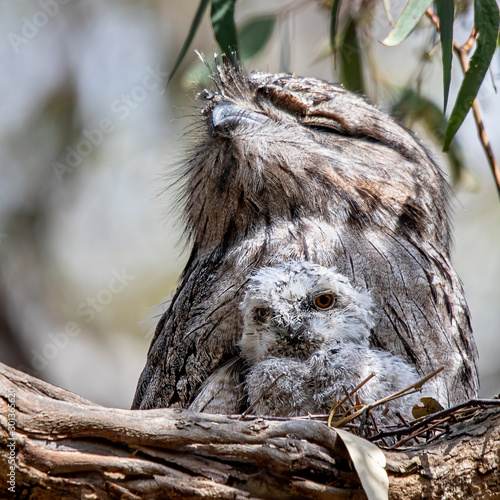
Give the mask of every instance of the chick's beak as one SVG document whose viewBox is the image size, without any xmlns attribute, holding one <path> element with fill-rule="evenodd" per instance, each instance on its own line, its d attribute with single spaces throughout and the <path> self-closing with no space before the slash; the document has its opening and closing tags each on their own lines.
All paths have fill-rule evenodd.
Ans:
<svg viewBox="0 0 500 500">
<path fill-rule="evenodd" d="M 283 332 L 286 339 L 291 343 L 297 343 L 303 340 L 304 334 L 306 330 L 306 326 L 303 324 L 290 324 L 286 325 Z"/>
</svg>

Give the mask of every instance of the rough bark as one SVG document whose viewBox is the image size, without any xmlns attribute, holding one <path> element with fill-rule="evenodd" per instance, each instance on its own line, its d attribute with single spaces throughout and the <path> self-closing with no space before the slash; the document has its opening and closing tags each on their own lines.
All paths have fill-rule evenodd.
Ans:
<svg viewBox="0 0 500 500">
<path fill-rule="evenodd" d="M 175 409 L 166 409 L 137 411 L 105 408 L 4 365 L 0 365 L 0 498 L 62 498 L 134 499 L 139 498 L 263 498 L 365 499 L 356 473 L 350 467 L 344 446 L 336 433 L 322 422 L 292 419 L 286 420 L 254 418 L 246 420 L 226 416 L 201 414 Z M 386 451 L 391 499 L 450 498 L 500 498 L 500 481 L 497 476 L 500 460 L 500 408 L 483 411 L 468 421 L 453 425 L 445 436 L 425 445 L 402 451 Z M 11 443 L 15 443 L 15 493 L 8 489 L 9 456 Z M 10 403 L 15 405 L 15 441 L 9 441 L 13 420 L 8 418 Z"/>
</svg>

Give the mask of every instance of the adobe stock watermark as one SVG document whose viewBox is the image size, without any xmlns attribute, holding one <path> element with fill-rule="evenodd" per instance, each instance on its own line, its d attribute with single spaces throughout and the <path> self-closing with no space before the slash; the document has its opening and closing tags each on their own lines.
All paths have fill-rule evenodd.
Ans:
<svg viewBox="0 0 500 500">
<path fill-rule="evenodd" d="M 94 297 L 88 297 L 77 306 L 76 311 L 77 315 L 87 324 L 91 323 L 104 308 L 112 302 L 115 295 L 123 291 L 127 286 L 135 277 L 127 273 L 123 268 L 121 272 L 113 269 L 111 272 L 112 277 L 108 280 L 107 287 L 101 289 Z M 48 366 L 49 362 L 57 357 L 59 353 L 69 345 L 71 339 L 81 334 L 82 330 L 76 321 L 71 321 L 65 324 L 64 330 L 56 333 L 49 333 L 47 343 L 39 350 L 34 349 L 31 351 L 32 355 L 31 364 L 34 369 L 39 371 L 43 370 Z"/>
<path fill-rule="evenodd" d="M 7 429 L 8 434 L 7 443 L 8 453 L 7 466 L 7 477 L 8 491 L 15 494 L 16 482 L 16 440 L 15 436 L 16 424 L 16 414 L 15 412 L 16 408 L 15 404 L 16 400 L 16 393 L 15 388 L 8 388 L 6 397 L 8 402 Z"/>
<path fill-rule="evenodd" d="M 71 172 L 81 165 L 84 158 L 88 157 L 103 141 L 105 137 L 115 131 L 116 127 L 116 120 L 124 121 L 128 118 L 132 110 L 145 100 L 151 92 L 158 88 L 159 84 L 163 85 L 168 74 L 161 71 L 158 64 L 155 70 L 148 65 L 140 84 L 133 87 L 130 92 L 121 94 L 120 97 L 112 101 L 110 105 L 111 117 L 105 117 L 100 120 L 95 128 L 88 130 L 83 128 L 79 141 L 73 146 L 66 145 L 66 151 L 65 162 L 52 162 L 52 168 L 60 182 L 65 173 Z"/>
<path fill-rule="evenodd" d="M 21 18 L 22 23 L 20 33 L 8 32 L 7 37 L 12 47 L 16 53 L 19 53 L 21 47 L 29 43 L 29 41 L 36 37 L 40 30 L 46 26 L 52 18 L 56 17 L 60 10 L 60 6 L 68 4 L 70 0 L 40 0 L 37 2 L 39 9 L 32 16 L 28 17 L 25 16 Z"/>
</svg>

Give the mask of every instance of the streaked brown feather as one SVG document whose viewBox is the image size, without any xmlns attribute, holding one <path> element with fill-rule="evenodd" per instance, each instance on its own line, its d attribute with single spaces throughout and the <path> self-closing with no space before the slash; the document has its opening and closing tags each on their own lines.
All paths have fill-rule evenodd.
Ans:
<svg viewBox="0 0 500 500">
<path fill-rule="evenodd" d="M 310 260 L 325 266 L 334 265 L 356 285 L 369 287 L 375 302 L 376 324 L 372 334 L 372 344 L 402 356 L 414 364 L 419 374 L 426 374 L 443 365 L 446 369 L 435 380 L 443 401 L 451 404 L 478 395 L 477 354 L 462 286 L 449 261 L 450 239 L 446 181 L 428 152 L 410 132 L 362 98 L 335 85 L 315 79 L 282 74 L 251 73 L 232 69 L 227 61 L 212 75 L 217 91 L 204 91 L 201 119 L 208 123 L 186 163 L 185 198 L 187 229 L 194 248 L 168 312 L 158 326 L 134 400 L 133 408 L 188 407 L 205 379 L 238 351 L 236 344 L 241 334 L 241 319 L 238 307 L 246 278 L 258 267 L 289 259 Z M 211 121 L 214 108 L 224 102 L 243 112 L 228 119 L 230 126 L 218 131 Z"/>
</svg>

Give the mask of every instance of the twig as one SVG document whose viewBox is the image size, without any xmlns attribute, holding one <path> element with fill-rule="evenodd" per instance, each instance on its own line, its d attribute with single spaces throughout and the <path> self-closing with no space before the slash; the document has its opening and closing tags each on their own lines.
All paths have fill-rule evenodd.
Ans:
<svg viewBox="0 0 500 500">
<path fill-rule="evenodd" d="M 329 414 L 328 419 L 327 425 L 330 427 L 331 426 L 331 422 L 336 411 L 346 402 L 349 397 L 353 395 L 372 378 L 377 374 L 373 372 L 365 379 L 359 384 L 345 397 L 338 403 L 333 407 Z"/>
<path fill-rule="evenodd" d="M 425 418 L 418 420 L 409 426 L 390 431 L 386 431 L 371 437 L 370 440 L 375 441 L 382 438 L 408 434 L 413 432 L 418 429 L 424 427 L 435 420 L 454 414 L 461 410 L 469 410 L 473 409 L 475 411 L 480 407 L 491 407 L 500 406 L 500 400 L 478 399 L 473 399 L 450 408 L 445 409 L 435 413 Z"/>
<path fill-rule="evenodd" d="M 400 440 L 389 448 L 391 450 L 395 449 L 403 445 L 407 442 L 415 438 L 421 434 L 430 430 L 445 422 L 447 420 L 445 419 L 446 420 L 441 420 L 434 423 L 428 427 L 419 430 Z"/>
<path fill-rule="evenodd" d="M 488 159 L 499 195 L 500 197 L 500 167 L 495 158 L 484 125 L 480 111 L 477 98 L 475 98 L 472 104 L 472 109 L 474 118 L 480 139 Z M 463 45 L 460 45 L 453 39 L 453 50 L 457 55 L 461 65 L 464 74 L 469 70 L 469 59 L 468 57 L 477 36 L 475 28 L 474 27 L 468 39 Z M 439 17 L 434 13 L 433 9 L 429 7 L 426 11 L 426 15 L 436 27 L 439 32 L 440 29 Z"/>
<path fill-rule="evenodd" d="M 399 398 L 405 396 L 415 393 L 430 379 L 442 371 L 445 367 L 441 367 L 415 383 L 391 395 L 385 397 L 373 403 L 367 405 L 363 405 L 363 407 L 352 414 L 331 425 L 331 427 L 337 428 L 349 422 L 360 415 L 365 411 L 369 411 L 377 406 L 381 405 Z"/>
<path fill-rule="evenodd" d="M 354 394 L 349 393 L 345 385 L 343 385 L 342 388 L 346 396 L 345 397 L 351 406 L 352 407 L 356 406 L 356 403 L 352 401 L 351 396 Z"/>
<path fill-rule="evenodd" d="M 374 428 L 375 432 L 378 433 L 379 431 L 379 429 L 376 420 L 371 411 L 368 411 L 368 415 L 369 415 L 372 421 Z M 385 446 L 389 446 L 387 442 L 386 442 L 384 438 L 381 439 L 381 440 L 384 445 Z"/>
<path fill-rule="evenodd" d="M 400 420 L 405 427 L 408 426 L 408 420 L 405 419 L 400 412 L 395 412 L 396 415 Z M 421 442 L 419 438 L 417 437 L 414 438 L 417 443 L 417 444 Z M 382 438 L 381 439 L 384 443 L 384 438 Z"/>
</svg>

